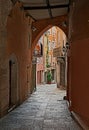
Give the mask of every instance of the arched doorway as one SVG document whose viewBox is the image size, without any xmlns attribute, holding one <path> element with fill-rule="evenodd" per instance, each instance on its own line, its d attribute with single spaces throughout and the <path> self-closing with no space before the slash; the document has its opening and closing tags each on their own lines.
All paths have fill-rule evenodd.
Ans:
<svg viewBox="0 0 89 130">
<path fill-rule="evenodd" d="M 37 75 L 37 76 L 36 80 L 38 77 L 37 83 L 41 84 L 42 83 L 47 83 L 47 71 L 49 71 L 49 69 L 52 75 L 52 80 L 53 82 L 51 83 L 57 83 L 57 87 L 62 89 L 66 89 L 67 83 L 67 47 L 66 49 L 67 38 L 66 34 L 58 27 L 57 26 L 53 26 L 52 29 L 50 26 L 49 30 L 47 26 L 47 29 L 40 38 L 36 44 L 35 49 L 37 52 L 36 47 L 39 51 L 39 49 L 37 48 L 40 43 L 42 43 L 43 47 L 43 55 L 36 55 L 37 61 L 41 63 L 41 65 L 38 65 L 38 71 L 36 75 Z M 45 59 L 43 60 L 42 61 L 42 56 Z M 45 71 L 44 69 L 45 67 Z"/>
<path fill-rule="evenodd" d="M 18 65 L 17 60 L 15 56 L 16 55 L 12 55 L 9 60 L 9 110 L 13 108 L 18 104 L 19 96 L 18 82 Z"/>
</svg>

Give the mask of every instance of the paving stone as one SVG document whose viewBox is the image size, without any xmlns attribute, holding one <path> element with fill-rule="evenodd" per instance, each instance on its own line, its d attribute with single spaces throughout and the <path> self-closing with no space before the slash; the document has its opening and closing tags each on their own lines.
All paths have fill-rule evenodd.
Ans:
<svg viewBox="0 0 89 130">
<path fill-rule="evenodd" d="M 56 86 L 56 84 L 51 84 L 53 85 L 40 85 L 37 87 L 37 91 L 32 94 L 26 101 L 17 108 L 1 119 L 0 120 L 0 130 L 82 130 L 78 125 L 72 118 L 70 113 L 67 107 L 66 101 L 64 100 L 63 99 L 66 93 L 63 89 L 63 91 L 58 89 Z"/>
</svg>

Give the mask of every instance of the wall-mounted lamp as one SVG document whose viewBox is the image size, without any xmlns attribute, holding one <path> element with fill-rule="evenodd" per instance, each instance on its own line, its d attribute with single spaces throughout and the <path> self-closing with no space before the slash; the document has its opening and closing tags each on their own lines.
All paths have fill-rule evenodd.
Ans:
<svg viewBox="0 0 89 130">
<path fill-rule="evenodd" d="M 70 43 L 66 42 L 66 48 L 69 49 L 69 44 Z"/>
<path fill-rule="evenodd" d="M 67 22 L 65 21 L 63 21 L 62 24 L 63 27 L 67 27 Z"/>
<path fill-rule="evenodd" d="M 69 48 L 69 43 L 67 41 L 65 47 L 63 44 L 63 50 L 62 48 L 63 52 L 66 52 Z"/>
<path fill-rule="evenodd" d="M 62 51 L 65 52 L 66 50 L 66 46 L 63 45 Z"/>
<path fill-rule="evenodd" d="M 38 29 L 36 27 L 32 26 L 32 31 L 34 32 Z"/>
<path fill-rule="evenodd" d="M 61 57 L 57 57 L 57 64 L 64 63 L 65 59 L 65 57 L 63 56 L 59 56 Z"/>
</svg>

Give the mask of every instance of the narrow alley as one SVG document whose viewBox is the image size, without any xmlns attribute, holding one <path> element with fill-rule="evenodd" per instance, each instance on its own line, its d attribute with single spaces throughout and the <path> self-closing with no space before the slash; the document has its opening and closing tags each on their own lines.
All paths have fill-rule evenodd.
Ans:
<svg viewBox="0 0 89 130">
<path fill-rule="evenodd" d="M 7 115 L 0 119 L 0 130 L 81 130 L 81 129 L 78 125 L 73 119 L 68 109 L 67 104 L 65 100 L 63 100 L 63 97 L 66 95 L 65 90 L 59 90 L 56 86 L 56 84 L 47 85 L 49 84 L 45 85 L 40 85 L 37 87 L 37 91 L 32 94 L 30 98 L 29 98 L 21 105 Z"/>
</svg>

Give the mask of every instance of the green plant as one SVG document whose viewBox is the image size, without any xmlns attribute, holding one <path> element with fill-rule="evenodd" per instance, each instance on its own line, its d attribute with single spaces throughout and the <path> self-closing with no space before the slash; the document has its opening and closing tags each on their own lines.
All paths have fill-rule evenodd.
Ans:
<svg viewBox="0 0 89 130">
<path fill-rule="evenodd" d="M 51 72 L 49 70 L 47 73 L 47 82 L 51 82 L 52 78 Z"/>
<path fill-rule="evenodd" d="M 46 67 L 49 68 L 51 66 L 48 64 L 46 64 Z"/>
</svg>

